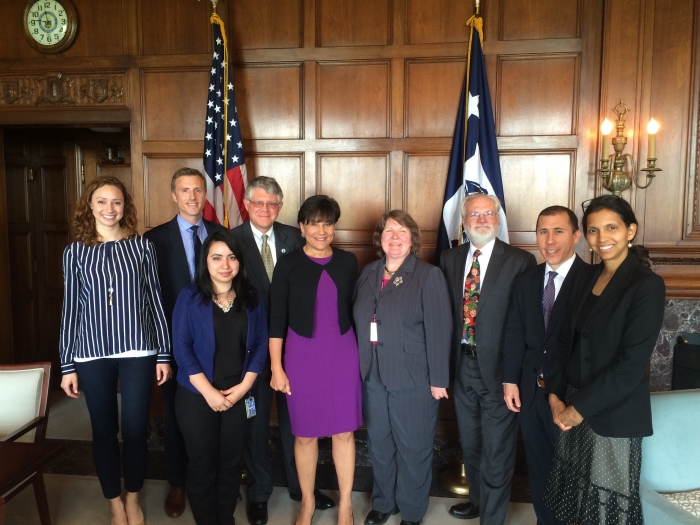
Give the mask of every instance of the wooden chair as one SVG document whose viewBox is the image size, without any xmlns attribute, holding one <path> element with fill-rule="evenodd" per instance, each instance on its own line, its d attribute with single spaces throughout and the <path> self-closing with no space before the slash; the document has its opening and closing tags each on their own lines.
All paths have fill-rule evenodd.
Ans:
<svg viewBox="0 0 700 525">
<path fill-rule="evenodd" d="M 0 442 L 19 442 L 41 444 L 45 440 L 48 416 L 48 391 L 50 378 L 51 362 L 10 365 L 0 365 Z M 27 478 L 0 496 L 0 500 L 8 501 L 29 485 L 33 485 L 40 517 L 41 525 L 50 525 L 51 523 L 43 475 L 43 469 L 40 467 L 29 473 Z M 5 508 L 0 508 L 1 517 Z"/>
</svg>

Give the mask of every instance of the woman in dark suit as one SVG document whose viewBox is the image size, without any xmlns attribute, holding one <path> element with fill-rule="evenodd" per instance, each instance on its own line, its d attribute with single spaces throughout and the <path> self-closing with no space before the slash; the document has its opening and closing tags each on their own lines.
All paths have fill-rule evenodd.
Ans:
<svg viewBox="0 0 700 525">
<path fill-rule="evenodd" d="M 233 525 L 241 474 L 240 467 L 250 401 L 247 395 L 266 361 L 268 335 L 266 315 L 263 303 L 245 275 L 243 255 L 238 242 L 225 232 L 214 232 L 203 244 L 194 284 L 182 290 L 175 305 L 173 316 L 173 350 L 179 368 L 177 376 L 178 386 L 175 405 L 178 422 L 184 437 L 188 459 L 187 472 L 187 491 L 193 515 L 198 525 Z"/>
<path fill-rule="evenodd" d="M 420 259 L 420 237 L 418 225 L 409 214 L 401 210 L 393 210 L 384 215 L 375 228 L 374 243 L 381 258 L 363 268 L 356 286 L 353 310 L 360 354 L 363 396 L 363 410 L 368 433 L 368 448 L 373 467 L 374 481 L 372 509 L 365 520 L 366 525 L 377 525 L 385 522 L 390 515 L 400 511 L 403 525 L 421 522 L 428 507 L 433 448 L 438 412 L 438 400 L 447 397 L 452 320 L 448 291 L 445 279 L 440 269 Z"/>
<path fill-rule="evenodd" d="M 664 281 L 650 270 L 644 249 L 631 246 L 637 231 L 637 221 L 629 204 L 618 196 L 606 195 L 592 200 L 584 212 L 582 223 L 587 242 L 602 262 L 581 275 L 577 292 L 573 294 L 560 335 L 559 347 L 552 359 L 552 367 L 547 386 L 554 421 L 561 430 L 557 443 L 545 500 L 561 520 L 574 524 L 607 524 L 633 525 L 642 523 L 639 489 L 642 438 L 652 434 L 647 366 L 662 324 L 665 298 Z"/>
<path fill-rule="evenodd" d="M 270 351 L 273 389 L 287 394 L 292 433 L 295 437 L 295 458 L 302 495 L 302 506 L 296 521 L 297 525 L 309 525 L 315 508 L 314 487 L 319 437 L 332 436 L 333 457 L 339 485 L 338 525 L 350 525 L 353 520 L 351 494 L 354 476 L 355 458 L 354 432 L 362 423 L 360 378 L 357 345 L 352 325 L 351 301 L 357 275 L 357 260 L 353 254 L 331 247 L 335 226 L 340 216 L 340 208 L 335 200 L 324 195 L 316 195 L 307 199 L 298 212 L 298 223 L 306 243 L 302 250 L 295 251 L 279 260 L 275 268 L 271 286 Z M 282 360 L 282 347 L 285 340 L 284 364 Z"/>
</svg>

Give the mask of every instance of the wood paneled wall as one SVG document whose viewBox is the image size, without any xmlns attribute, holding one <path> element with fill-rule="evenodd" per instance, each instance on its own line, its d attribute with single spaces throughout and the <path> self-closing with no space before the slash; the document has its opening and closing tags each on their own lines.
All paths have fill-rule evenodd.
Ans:
<svg viewBox="0 0 700 525">
<path fill-rule="evenodd" d="M 226 23 L 249 176 L 274 175 L 286 191 L 281 220 L 292 224 L 302 199 L 321 191 L 337 198 L 343 211 L 335 239 L 365 262 L 375 257 L 371 242 L 372 228 L 383 211 L 402 207 L 414 215 L 422 230 L 425 257 L 432 260 L 460 89 L 464 72 L 468 33 L 464 23 L 473 12 L 472 2 L 461 0 L 220 0 L 217 12 Z M 628 196 L 641 216 L 640 240 L 652 247 L 666 277 L 696 269 L 675 264 L 700 258 L 700 197 L 697 190 L 698 58 L 698 10 L 693 0 L 537 0 L 488 0 L 484 1 L 485 49 L 512 243 L 534 251 L 536 214 L 547 205 L 564 204 L 580 212 L 579 203 L 601 192 L 595 177 L 599 122 L 621 98 L 631 107 L 629 153 L 646 156 L 644 124 L 652 114 L 662 125 L 658 138 L 658 164 L 664 169 L 649 190 L 634 191 Z M 131 179 L 142 228 L 150 228 L 171 218 L 176 211 L 168 196 L 171 172 L 184 165 L 201 168 L 205 109 L 211 53 L 210 2 L 183 0 L 164 5 L 157 0 L 122 0 L 105 4 L 74 0 L 81 24 L 75 43 L 61 56 L 43 57 L 26 44 L 21 33 L 22 2 L 2 2 L 0 18 L 9 21 L 0 41 L 0 125 L 119 123 L 131 126 Z M 675 296 L 693 296 L 691 283 L 674 289 Z M 582 242 L 579 253 L 589 254 Z"/>
</svg>

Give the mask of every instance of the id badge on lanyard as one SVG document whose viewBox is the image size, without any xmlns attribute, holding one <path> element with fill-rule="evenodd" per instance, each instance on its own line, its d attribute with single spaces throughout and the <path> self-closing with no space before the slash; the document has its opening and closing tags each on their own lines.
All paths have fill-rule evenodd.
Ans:
<svg viewBox="0 0 700 525">
<path fill-rule="evenodd" d="M 375 310 L 370 326 L 370 342 L 376 345 L 378 341 L 377 319 L 376 318 L 376 305 Z M 384 280 L 382 280 L 380 287 L 380 294 L 383 290 L 384 286 Z"/>
</svg>

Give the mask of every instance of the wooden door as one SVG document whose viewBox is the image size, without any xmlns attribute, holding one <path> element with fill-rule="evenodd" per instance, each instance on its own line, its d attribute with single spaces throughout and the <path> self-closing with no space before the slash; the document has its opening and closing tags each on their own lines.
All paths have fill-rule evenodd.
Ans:
<svg viewBox="0 0 700 525">
<path fill-rule="evenodd" d="M 54 363 L 54 378 L 59 378 L 59 333 L 63 293 L 62 254 L 70 239 L 70 221 L 77 192 L 74 146 L 63 140 L 60 129 L 46 134 L 34 131 L 5 131 L 5 152 L 6 198 L 7 204 L 14 358 L 14 362 L 49 361 Z"/>
</svg>

